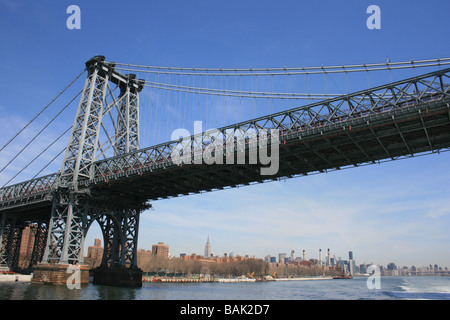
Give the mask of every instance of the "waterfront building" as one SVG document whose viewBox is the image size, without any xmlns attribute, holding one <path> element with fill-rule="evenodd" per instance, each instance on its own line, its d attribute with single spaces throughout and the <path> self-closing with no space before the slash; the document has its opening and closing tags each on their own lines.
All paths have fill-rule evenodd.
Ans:
<svg viewBox="0 0 450 320">
<path fill-rule="evenodd" d="M 94 246 L 89 246 L 88 249 L 87 258 L 91 259 L 92 263 L 91 267 L 98 267 L 101 263 L 103 255 L 104 248 L 101 245 L 101 240 L 99 239 L 95 239 L 94 242 Z"/>
<path fill-rule="evenodd" d="M 158 244 L 156 244 L 152 245 L 152 253 L 154 256 L 163 257 L 169 257 L 169 246 L 164 244 L 164 242 L 158 242 Z"/>
<path fill-rule="evenodd" d="M 350 275 L 354 275 L 355 273 L 355 261 L 353 259 L 353 252 L 351 251 L 349 251 L 349 261 L 348 266 Z"/>
<path fill-rule="evenodd" d="M 22 234 L 20 245 L 19 254 L 19 267 L 23 268 L 27 267 L 30 261 L 34 245 L 34 243 L 36 232 L 36 226 L 34 225 L 29 225 L 23 229 Z"/>
</svg>

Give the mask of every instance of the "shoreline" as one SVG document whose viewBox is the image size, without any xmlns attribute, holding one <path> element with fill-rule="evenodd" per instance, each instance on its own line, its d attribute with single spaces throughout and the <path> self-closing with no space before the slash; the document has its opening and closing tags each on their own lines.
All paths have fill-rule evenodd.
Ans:
<svg viewBox="0 0 450 320">
<path fill-rule="evenodd" d="M 205 282 L 226 283 L 249 282 L 256 282 L 279 281 L 306 281 L 329 280 L 333 280 L 333 277 L 329 276 L 322 276 L 318 277 L 306 277 L 284 278 L 274 278 L 270 277 L 258 278 L 176 278 L 154 277 L 144 277 L 142 282 L 170 283 L 201 283 Z"/>
<path fill-rule="evenodd" d="M 306 281 L 329 280 L 333 280 L 333 277 L 329 276 L 309 277 L 276 278 L 274 278 L 270 277 L 256 278 L 183 278 L 161 277 L 143 277 L 142 282 L 169 283 L 203 283 L 207 282 L 214 283 L 227 283 L 250 282 L 256 282 L 279 281 Z M 0 282 L 31 282 L 32 275 L 13 274 L 9 274 L 5 275 L 0 275 Z"/>
</svg>

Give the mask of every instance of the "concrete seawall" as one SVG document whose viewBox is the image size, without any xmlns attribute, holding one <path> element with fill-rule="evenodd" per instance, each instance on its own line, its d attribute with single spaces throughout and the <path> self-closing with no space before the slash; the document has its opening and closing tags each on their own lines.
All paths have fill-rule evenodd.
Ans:
<svg viewBox="0 0 450 320">
<path fill-rule="evenodd" d="M 27 275 L 13 274 L 9 274 L 7 275 L 0 275 L 0 282 L 31 282 L 32 275 Z"/>
</svg>

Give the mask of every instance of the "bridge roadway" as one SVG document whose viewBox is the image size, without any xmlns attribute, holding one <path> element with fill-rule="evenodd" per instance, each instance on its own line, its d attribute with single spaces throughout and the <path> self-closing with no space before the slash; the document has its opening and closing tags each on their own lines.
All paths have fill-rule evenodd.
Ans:
<svg viewBox="0 0 450 320">
<path fill-rule="evenodd" d="M 386 160 L 393 160 L 425 153 L 435 153 L 450 148 L 450 68 L 420 76 L 274 114 L 221 128 L 221 132 L 228 130 L 243 130 L 246 135 L 251 133 L 251 129 L 279 129 L 279 171 L 273 175 L 260 175 L 260 164 L 225 164 L 204 164 L 176 163 L 171 156 L 171 152 L 180 141 L 172 141 L 119 156 L 95 162 L 92 178 L 78 183 L 79 192 L 90 195 L 93 203 L 116 203 L 125 207 L 145 203 L 149 201 L 235 187 L 274 180 L 364 165 Z M 38 216 L 49 217 L 51 212 L 52 190 L 59 186 L 57 173 L 0 189 L 0 211 L 20 215 L 23 220 Z M 241 152 L 249 153 L 255 146 L 246 138 L 234 142 L 235 158 Z M 205 150 L 205 143 L 192 144 L 193 154 Z"/>
</svg>

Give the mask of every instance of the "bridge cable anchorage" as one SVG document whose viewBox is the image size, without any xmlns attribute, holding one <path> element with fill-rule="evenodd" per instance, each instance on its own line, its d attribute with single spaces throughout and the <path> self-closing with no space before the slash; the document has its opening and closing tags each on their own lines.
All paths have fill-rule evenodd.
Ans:
<svg viewBox="0 0 450 320">
<path fill-rule="evenodd" d="M 61 91 L 59 93 L 52 101 L 48 104 L 33 118 L 18 132 L 3 146 L 0 150 L 1 151 L 7 146 L 18 136 L 37 118 L 56 100 L 76 81 L 77 81 L 86 70 L 85 68 L 84 70 Z"/>
<path fill-rule="evenodd" d="M 122 70 L 126 71 L 172 75 L 190 75 L 213 76 L 243 76 L 266 75 L 307 75 L 329 73 L 338 73 L 361 72 L 391 70 L 404 69 L 450 65 L 450 58 L 438 58 L 432 59 L 395 62 L 388 61 L 380 63 L 346 65 L 326 66 L 300 67 L 283 67 L 261 68 L 197 68 L 193 67 L 189 68 L 181 67 L 166 67 L 110 62 L 115 64 L 117 70 Z"/>
</svg>

